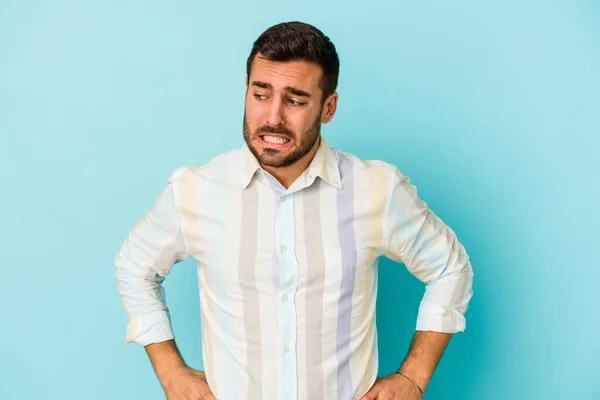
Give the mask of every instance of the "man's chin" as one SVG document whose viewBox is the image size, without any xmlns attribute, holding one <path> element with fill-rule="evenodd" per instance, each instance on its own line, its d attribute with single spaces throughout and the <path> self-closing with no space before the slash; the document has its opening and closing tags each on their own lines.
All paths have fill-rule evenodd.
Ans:
<svg viewBox="0 0 600 400">
<path fill-rule="evenodd" d="M 282 157 L 261 156 L 258 160 L 261 165 L 263 166 L 276 168 L 284 166 L 286 159 Z"/>
<path fill-rule="evenodd" d="M 267 146 L 264 146 L 260 143 L 255 147 L 258 151 L 259 159 L 261 163 L 264 162 L 269 164 L 273 163 L 275 164 L 284 162 L 287 157 L 291 152 L 291 148 L 280 149 Z"/>
</svg>

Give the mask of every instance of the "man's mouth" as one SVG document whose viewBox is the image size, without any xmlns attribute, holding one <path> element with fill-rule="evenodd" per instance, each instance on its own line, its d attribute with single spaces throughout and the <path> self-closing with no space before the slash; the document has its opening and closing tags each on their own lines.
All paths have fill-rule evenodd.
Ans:
<svg viewBox="0 0 600 400">
<path fill-rule="evenodd" d="M 272 147 L 284 147 L 291 141 L 289 138 L 281 136 L 269 134 L 259 135 L 262 144 Z"/>
</svg>

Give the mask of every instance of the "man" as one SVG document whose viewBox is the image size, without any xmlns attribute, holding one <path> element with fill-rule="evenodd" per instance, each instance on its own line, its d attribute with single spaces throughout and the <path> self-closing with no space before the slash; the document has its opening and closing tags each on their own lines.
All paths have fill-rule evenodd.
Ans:
<svg viewBox="0 0 600 400">
<path fill-rule="evenodd" d="M 293 21 L 272 26 L 256 40 L 247 62 L 246 94 L 243 130 L 245 142 L 241 149 L 221 154 L 206 164 L 176 169 L 151 211 L 133 228 L 115 259 L 117 283 L 129 320 L 126 341 L 144 345 L 168 400 L 291 399 L 391 399 L 420 400 L 452 334 L 465 329 L 464 315 L 472 294 L 472 271 L 468 256 L 452 230 L 429 210 L 409 181 L 395 166 L 381 161 L 363 161 L 352 155 L 329 147 L 319 129 L 333 118 L 337 105 L 338 56 L 331 41 L 313 26 Z M 404 263 L 411 273 L 427 284 L 410 350 L 397 374 L 378 378 L 378 353 L 375 318 L 378 260 L 381 255 Z M 175 344 L 161 283 L 174 264 L 189 257 L 197 259 L 201 310 L 201 336 L 205 371 L 191 370 L 183 361 Z"/>
</svg>

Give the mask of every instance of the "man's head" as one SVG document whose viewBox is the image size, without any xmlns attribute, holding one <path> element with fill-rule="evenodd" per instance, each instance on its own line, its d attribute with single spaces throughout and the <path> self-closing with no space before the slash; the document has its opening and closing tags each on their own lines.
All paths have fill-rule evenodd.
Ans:
<svg viewBox="0 0 600 400">
<path fill-rule="evenodd" d="M 339 71 L 339 59 L 333 43 L 317 28 L 301 22 L 287 22 L 270 27 L 255 41 L 247 62 L 246 94 L 244 118 L 244 138 L 249 148 L 263 166 L 278 168 L 288 167 L 314 154 L 319 141 L 321 123 L 327 123 L 333 118 L 337 104 L 337 95 L 336 91 Z"/>
</svg>

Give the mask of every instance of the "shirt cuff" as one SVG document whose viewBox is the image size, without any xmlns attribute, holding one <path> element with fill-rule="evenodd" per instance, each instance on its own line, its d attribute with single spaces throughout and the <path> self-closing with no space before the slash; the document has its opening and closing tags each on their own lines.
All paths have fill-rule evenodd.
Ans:
<svg viewBox="0 0 600 400">
<path fill-rule="evenodd" d="M 453 334 L 459 332 L 466 330 L 466 320 L 463 314 L 452 308 L 441 306 L 441 305 L 425 301 L 421 301 L 417 319 L 416 330 L 425 331 L 430 331 Z"/>
<path fill-rule="evenodd" d="M 174 337 L 172 330 L 168 313 L 166 311 L 160 310 L 145 315 L 132 318 L 127 327 L 125 343 L 130 343 L 135 342 L 143 346 L 145 346 L 153 343 L 157 343 L 173 339 Z"/>
</svg>

